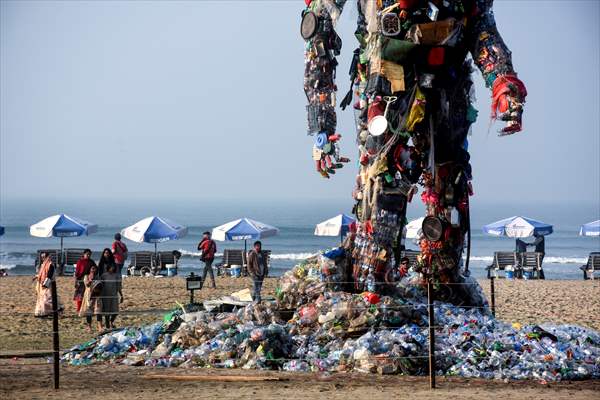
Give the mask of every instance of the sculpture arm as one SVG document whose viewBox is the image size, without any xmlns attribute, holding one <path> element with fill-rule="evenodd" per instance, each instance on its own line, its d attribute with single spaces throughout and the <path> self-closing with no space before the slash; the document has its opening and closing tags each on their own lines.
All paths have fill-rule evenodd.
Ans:
<svg viewBox="0 0 600 400">
<path fill-rule="evenodd" d="M 498 31 L 492 9 L 493 0 L 476 0 L 470 25 L 470 51 L 475 63 L 482 73 L 487 86 L 492 88 L 492 118 L 506 121 L 506 125 L 500 132 L 500 136 L 511 134 L 521 130 L 521 119 L 527 91 L 522 81 L 518 79 L 513 67 L 511 53 Z"/>
<path fill-rule="evenodd" d="M 312 152 L 317 171 L 326 178 L 335 173 L 335 169 L 340 168 L 348 159 L 339 155 L 339 147 L 338 142 L 340 135 L 336 134 L 337 119 L 335 110 L 337 87 L 335 81 L 337 63 L 336 56 L 340 55 L 341 45 L 341 40 L 335 31 L 335 25 L 347 0 L 304 0 L 307 6 L 302 13 L 301 34 L 305 42 L 305 56 L 304 89 L 308 102 L 307 108 L 308 120 L 308 134 L 316 136 Z"/>
</svg>

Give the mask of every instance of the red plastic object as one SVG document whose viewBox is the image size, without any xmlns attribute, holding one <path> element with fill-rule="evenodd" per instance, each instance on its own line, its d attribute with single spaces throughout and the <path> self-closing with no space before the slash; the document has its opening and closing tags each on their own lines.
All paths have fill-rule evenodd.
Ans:
<svg viewBox="0 0 600 400">
<path fill-rule="evenodd" d="M 430 51 L 428 57 L 428 64 L 431 66 L 439 66 L 444 64 L 444 60 L 445 50 L 443 47 L 433 47 Z"/>
<path fill-rule="evenodd" d="M 333 135 L 330 135 L 328 138 L 328 140 L 331 142 L 335 142 L 341 139 L 341 135 L 337 133 Z"/>
<path fill-rule="evenodd" d="M 384 107 L 383 102 L 379 101 L 375 101 L 369 105 L 367 117 L 368 121 L 369 121 L 376 116 L 379 116 L 384 114 Z"/>
<path fill-rule="evenodd" d="M 376 293 L 366 292 L 363 295 L 363 297 L 371 304 L 377 304 L 381 301 L 379 296 Z"/>
<path fill-rule="evenodd" d="M 418 0 L 398 0 L 399 7 L 402 9 L 408 9 L 414 6 L 417 1 Z"/>
</svg>

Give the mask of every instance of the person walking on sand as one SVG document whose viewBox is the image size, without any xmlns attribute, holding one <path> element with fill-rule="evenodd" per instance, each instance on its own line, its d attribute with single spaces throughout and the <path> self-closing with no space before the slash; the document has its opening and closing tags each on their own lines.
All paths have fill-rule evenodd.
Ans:
<svg viewBox="0 0 600 400">
<path fill-rule="evenodd" d="M 211 233 L 207 231 L 203 233 L 203 237 L 196 248 L 201 252 L 200 259 L 205 264 L 202 277 L 202 281 L 205 282 L 206 277 L 209 272 L 212 283 L 212 287 L 216 289 L 216 285 L 213 271 L 212 266 L 217 248 L 216 244 L 211 238 Z"/>
<path fill-rule="evenodd" d="M 254 243 L 253 249 L 248 253 L 247 268 L 248 272 L 252 278 L 253 282 L 253 289 L 252 298 L 254 302 L 261 303 L 261 290 L 264 279 L 268 274 L 268 268 L 266 256 L 262 251 L 262 244 L 259 240 Z"/>
<path fill-rule="evenodd" d="M 122 281 L 119 274 L 118 275 L 116 266 L 113 262 L 112 264 L 107 264 L 106 271 L 101 275 L 102 283 L 101 297 L 102 299 L 101 306 L 103 316 L 104 314 L 105 327 L 106 329 L 115 328 L 114 322 L 119 312 L 119 304 L 123 302 Z"/>
<path fill-rule="evenodd" d="M 79 314 L 80 317 L 85 317 L 88 331 L 92 332 L 92 318 L 95 314 L 97 322 L 97 328 L 99 332 L 102 331 L 102 300 L 101 296 L 103 283 L 98 272 L 98 268 L 95 264 L 91 266 L 89 273 L 85 275 L 83 280 L 85 286 L 85 290 L 81 307 Z"/>
<path fill-rule="evenodd" d="M 51 315 L 53 312 L 51 286 L 52 282 L 55 278 L 56 267 L 48 253 L 42 252 L 40 255 L 41 265 L 36 275 L 33 279 L 36 283 L 35 290 L 36 288 L 36 302 L 34 312 L 34 317 L 43 317 Z M 59 312 L 63 310 L 63 308 L 59 301 L 57 302 Z"/>
<path fill-rule="evenodd" d="M 126 245 L 121 241 L 121 234 L 117 232 L 114 236 L 114 241 L 112 245 L 112 252 L 114 256 L 114 261 L 116 265 L 119 278 L 122 274 L 122 270 L 125 263 L 128 257 L 128 249 Z"/>
<path fill-rule="evenodd" d="M 89 274 L 92 265 L 96 265 L 92 258 L 91 260 L 92 251 L 89 249 L 85 249 L 83 252 L 82 257 L 77 261 L 74 274 L 75 283 L 74 286 L 75 287 L 73 299 L 75 303 L 76 311 L 78 314 L 80 311 L 83 298 L 85 291 L 85 285 L 83 280 L 85 275 Z"/>
</svg>

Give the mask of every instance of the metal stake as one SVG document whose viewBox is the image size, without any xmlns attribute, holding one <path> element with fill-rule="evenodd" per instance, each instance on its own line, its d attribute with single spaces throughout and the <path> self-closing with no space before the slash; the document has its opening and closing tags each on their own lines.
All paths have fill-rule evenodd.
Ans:
<svg viewBox="0 0 600 400">
<path fill-rule="evenodd" d="M 59 338 L 58 309 L 58 305 L 57 292 L 56 281 L 52 278 L 51 287 L 51 293 L 53 313 L 53 349 L 54 389 L 59 389 Z"/>
<path fill-rule="evenodd" d="M 434 309 L 433 304 L 434 296 L 433 289 L 433 285 L 430 278 L 427 285 L 428 304 L 429 320 L 429 369 L 430 385 L 430 389 L 435 389 L 435 328 Z"/>
<path fill-rule="evenodd" d="M 496 277 L 492 276 L 490 278 L 490 290 L 491 304 L 491 308 L 492 314 L 495 318 L 496 315 L 495 310 L 495 288 L 494 284 L 495 278 Z"/>
</svg>

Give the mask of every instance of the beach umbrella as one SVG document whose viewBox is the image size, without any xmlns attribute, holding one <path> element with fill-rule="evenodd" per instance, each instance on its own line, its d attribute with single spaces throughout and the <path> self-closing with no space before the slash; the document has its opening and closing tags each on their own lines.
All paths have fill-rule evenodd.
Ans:
<svg viewBox="0 0 600 400">
<path fill-rule="evenodd" d="M 418 239 L 421 237 L 422 233 L 422 225 L 425 218 L 426 217 L 420 217 L 420 218 L 410 221 L 405 227 L 406 231 L 405 236 L 405 238 L 410 239 Z"/>
<path fill-rule="evenodd" d="M 351 228 L 351 226 L 356 224 L 356 220 L 352 217 L 345 214 L 340 214 L 336 216 L 320 223 L 316 225 L 314 235 L 319 236 L 340 236 L 340 240 L 342 240 L 343 235 L 347 233 Z"/>
<path fill-rule="evenodd" d="M 61 257 L 62 259 L 63 243 L 64 237 L 74 237 L 91 234 L 97 231 L 97 225 L 65 214 L 58 214 L 44 219 L 37 223 L 30 226 L 30 235 L 36 237 L 48 238 L 51 237 L 60 237 Z"/>
<path fill-rule="evenodd" d="M 212 239 L 220 241 L 231 241 L 244 240 L 245 252 L 247 248 L 247 239 L 259 239 L 274 236 L 279 232 L 278 228 L 266 224 L 249 218 L 242 218 L 224 224 L 220 226 L 213 228 L 212 233 Z"/>
<path fill-rule="evenodd" d="M 155 216 L 150 216 L 139 221 L 121 231 L 122 236 L 132 241 L 140 243 L 154 243 L 155 247 L 155 253 L 157 253 L 157 243 L 178 239 L 184 237 L 188 231 L 187 227 L 183 226 L 164 218 Z"/>
<path fill-rule="evenodd" d="M 582 225 L 580 229 L 579 235 L 582 236 L 600 236 L 600 220 L 597 220 L 592 222 Z"/>
<path fill-rule="evenodd" d="M 483 232 L 495 236 L 505 236 L 513 238 L 523 238 L 535 235 L 550 235 L 553 231 L 553 227 L 552 225 L 525 217 L 518 216 L 514 216 L 483 226 Z"/>
</svg>

